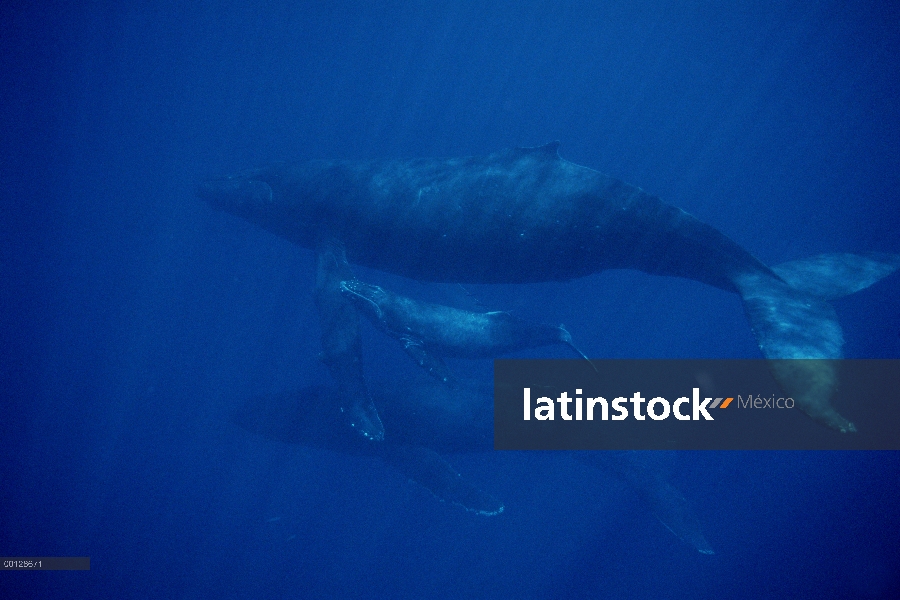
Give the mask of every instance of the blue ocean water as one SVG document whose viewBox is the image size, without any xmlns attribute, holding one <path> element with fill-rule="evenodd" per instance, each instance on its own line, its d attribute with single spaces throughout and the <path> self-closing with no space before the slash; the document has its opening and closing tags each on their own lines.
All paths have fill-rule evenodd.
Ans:
<svg viewBox="0 0 900 600">
<path fill-rule="evenodd" d="M 313 254 L 201 203 L 192 192 L 202 178 L 280 160 L 474 155 L 561 140 L 561 156 L 633 183 L 713 225 L 770 265 L 825 252 L 900 251 L 900 7 L 894 2 L 525 1 L 120 3 L 5 2 L 0 9 L 0 335 L 0 460 L 0 554 L 7 556 L 91 556 L 90 572 L 0 572 L 3 598 L 894 598 L 900 596 L 898 453 L 673 453 L 662 457 L 671 481 L 693 504 L 716 555 L 701 555 L 665 530 L 620 480 L 559 453 L 492 453 L 449 457 L 460 473 L 507 504 L 503 515 L 484 519 L 447 505 L 378 460 L 267 441 L 233 426 L 228 414 L 249 397 L 329 381 L 319 353 Z M 457 304 L 472 302 L 544 322 L 563 322 L 591 357 L 757 357 L 759 352 L 736 296 L 698 283 L 626 271 L 602 273 L 567 283 L 503 286 L 440 287 L 359 268 L 359 276 L 417 297 Z M 900 275 L 835 303 L 851 358 L 900 358 Z M 364 332 L 366 368 L 381 377 L 402 377 L 414 369 L 391 341 L 369 327 Z M 490 376 L 490 362 L 458 361 L 452 367 Z M 570 357 L 567 349 L 544 348 L 522 356 Z"/>
</svg>

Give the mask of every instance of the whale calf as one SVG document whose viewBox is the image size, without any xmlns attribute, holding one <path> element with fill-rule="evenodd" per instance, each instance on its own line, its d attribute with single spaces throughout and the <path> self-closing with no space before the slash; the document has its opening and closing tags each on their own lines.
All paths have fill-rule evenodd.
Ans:
<svg viewBox="0 0 900 600">
<path fill-rule="evenodd" d="M 763 355 L 771 359 L 840 359 L 843 336 L 829 299 L 863 288 L 900 267 L 900 255 L 826 255 L 792 263 L 780 273 L 763 264 L 725 234 L 636 187 L 559 157 L 557 141 L 538 147 L 510 149 L 484 156 L 438 159 L 345 161 L 329 160 L 277 164 L 203 182 L 197 192 L 214 207 L 248 220 L 302 247 L 314 249 L 323 236 L 341 240 L 349 262 L 425 281 L 505 284 L 568 280 L 608 269 L 636 269 L 647 273 L 692 279 L 739 295 Z M 824 425 L 845 432 L 856 428 L 830 405 L 837 379 L 830 362 L 797 360 L 790 369 L 774 369 L 780 385 L 795 396 L 796 406 Z"/>
<path fill-rule="evenodd" d="M 343 295 L 354 303 L 358 310 L 380 329 L 399 341 L 407 353 L 428 373 L 446 384 L 453 379 L 440 357 L 471 358 L 494 358 L 505 353 L 552 344 L 566 344 L 587 360 L 586 356 L 574 346 L 570 333 L 563 327 L 525 321 L 502 311 L 484 312 L 473 312 L 442 305 L 421 302 L 354 279 L 340 282 L 340 289 Z"/>
</svg>

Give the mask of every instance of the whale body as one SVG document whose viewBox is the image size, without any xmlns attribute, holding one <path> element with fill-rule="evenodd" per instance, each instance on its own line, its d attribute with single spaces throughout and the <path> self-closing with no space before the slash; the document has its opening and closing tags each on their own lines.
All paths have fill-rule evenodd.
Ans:
<svg viewBox="0 0 900 600">
<path fill-rule="evenodd" d="M 772 359 L 840 359 L 843 336 L 829 300 L 862 289 L 900 267 L 900 256 L 883 254 L 830 254 L 770 269 L 723 233 L 637 187 L 560 158 L 557 141 L 540 147 L 508 149 L 487 156 L 437 159 L 347 161 L 331 160 L 277 164 L 203 182 L 197 193 L 215 207 L 248 220 L 302 247 L 314 249 L 325 239 L 340 240 L 349 262 L 425 281 L 504 284 L 568 280 L 608 269 L 636 269 L 647 273 L 688 278 L 739 294 L 764 357 Z M 803 411 L 822 424 L 843 432 L 855 431 L 853 424 L 836 412 L 829 401 L 838 381 L 831 362 L 798 360 L 788 367 L 772 367 L 777 380 Z"/>
<path fill-rule="evenodd" d="M 473 312 L 447 306 L 422 302 L 393 293 L 381 287 L 354 280 L 340 281 L 340 291 L 378 328 L 399 341 L 403 348 L 421 368 L 440 381 L 450 384 L 453 378 L 441 357 L 471 358 L 495 358 L 499 355 L 524 349 L 554 344 L 566 344 L 586 360 L 586 356 L 573 344 L 571 335 L 563 326 L 529 322 L 501 311 L 485 312 Z"/>
<path fill-rule="evenodd" d="M 368 441 L 348 428 L 338 406 L 345 402 L 337 388 L 310 386 L 298 390 L 249 398 L 232 415 L 232 421 L 244 429 L 268 439 L 352 455 L 375 456 L 432 492 L 439 499 L 479 515 L 497 515 L 503 512 L 504 504 L 460 475 L 445 458 L 446 454 L 493 452 L 493 385 L 462 379 L 452 388 L 433 380 L 399 380 L 372 380 L 369 391 L 385 426 L 385 438 L 379 443 Z M 703 533 L 693 508 L 678 490 L 672 486 L 654 462 L 646 459 L 649 453 L 598 451 L 571 453 L 579 461 L 598 468 L 623 480 L 643 504 L 671 532 L 703 554 L 712 554 L 713 550 Z"/>
</svg>

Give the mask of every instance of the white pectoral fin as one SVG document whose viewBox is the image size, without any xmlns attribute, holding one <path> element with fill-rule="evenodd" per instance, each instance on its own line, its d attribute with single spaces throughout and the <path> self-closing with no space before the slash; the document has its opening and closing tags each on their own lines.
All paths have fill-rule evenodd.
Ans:
<svg viewBox="0 0 900 600">
<path fill-rule="evenodd" d="M 657 518 L 671 533 L 692 546 L 699 552 L 703 554 L 714 554 L 714 550 L 706 539 L 693 509 L 685 498 L 671 484 L 663 484 L 652 498 L 653 513 Z"/>
<path fill-rule="evenodd" d="M 381 455 L 384 460 L 412 480 L 426 488 L 440 500 L 454 504 L 474 513 L 485 516 L 499 515 L 504 509 L 504 505 L 499 501 L 475 486 L 469 483 L 455 471 L 451 465 L 433 450 L 421 446 L 405 445 L 385 445 L 382 449 Z"/>
<path fill-rule="evenodd" d="M 404 351 L 423 369 L 430 375 L 445 384 L 449 384 L 454 380 L 449 369 L 441 358 L 428 350 L 420 339 L 408 336 L 404 336 L 399 338 Z"/>
</svg>

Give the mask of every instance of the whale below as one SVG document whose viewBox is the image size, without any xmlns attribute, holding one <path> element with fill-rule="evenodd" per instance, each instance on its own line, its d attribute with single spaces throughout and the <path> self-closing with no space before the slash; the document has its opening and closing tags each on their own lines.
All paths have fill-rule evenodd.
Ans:
<svg viewBox="0 0 900 600">
<path fill-rule="evenodd" d="M 432 379 L 371 381 L 369 391 L 385 426 L 385 439 L 377 444 L 367 441 L 347 427 L 339 408 L 338 389 L 321 386 L 309 386 L 298 390 L 248 398 L 231 416 L 231 421 L 246 430 L 271 440 L 352 455 L 375 456 L 425 488 L 440 500 L 479 515 L 492 516 L 504 512 L 504 504 L 460 475 L 443 456 L 449 454 L 493 452 L 493 385 L 462 379 L 453 389 Z M 570 453 L 580 462 L 598 468 L 624 481 L 640 501 L 669 531 L 702 554 L 714 553 L 702 530 L 693 508 L 645 452 L 622 452 L 597 451 Z"/>
<path fill-rule="evenodd" d="M 835 312 L 827 301 L 865 288 L 900 267 L 900 256 L 878 253 L 825 255 L 769 268 L 720 231 L 637 187 L 560 158 L 558 141 L 538 147 L 509 149 L 484 156 L 436 159 L 346 161 L 330 160 L 277 164 L 203 182 L 197 193 L 216 208 L 245 219 L 304 248 L 315 249 L 323 239 L 340 240 L 348 262 L 424 281 L 508 284 L 568 280 L 608 269 L 636 269 L 647 273 L 695 280 L 739 295 L 763 356 L 773 360 L 773 373 L 783 390 L 794 397 L 797 406 L 818 422 L 845 433 L 856 428 L 830 405 L 837 382 L 834 361 L 798 360 L 787 366 L 777 359 L 833 359 L 842 357 L 843 336 Z"/>
</svg>

